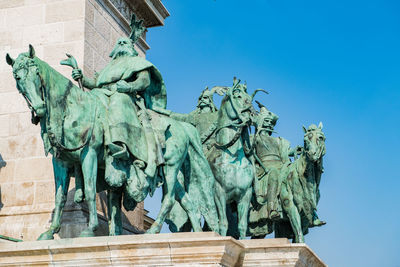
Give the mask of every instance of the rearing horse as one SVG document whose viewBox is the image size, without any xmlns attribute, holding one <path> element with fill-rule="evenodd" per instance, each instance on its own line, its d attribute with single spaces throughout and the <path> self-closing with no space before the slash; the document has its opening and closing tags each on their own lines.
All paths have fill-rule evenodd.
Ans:
<svg viewBox="0 0 400 267">
<path fill-rule="evenodd" d="M 232 203 L 237 204 L 238 220 L 238 227 L 240 238 L 245 238 L 247 229 L 249 208 L 252 195 L 252 185 L 255 173 L 254 167 L 249 155 L 250 151 L 249 127 L 251 118 L 252 106 L 252 98 L 246 91 L 246 86 L 240 84 L 240 80 L 234 80 L 234 85 L 228 89 L 225 96 L 222 101 L 220 110 L 218 112 L 217 128 L 215 132 L 216 136 L 216 142 L 208 155 L 208 160 L 216 180 L 215 187 L 215 200 L 219 217 L 219 225 L 221 235 L 226 235 L 228 230 L 228 222 L 226 205 Z"/>
<path fill-rule="evenodd" d="M 30 44 L 28 53 L 22 53 L 14 60 L 7 53 L 6 62 L 13 67 L 13 74 L 17 84 L 17 88 L 26 100 L 32 114 L 33 122 L 40 122 L 45 150 L 53 154 L 53 166 L 56 189 L 55 210 L 50 229 L 42 234 L 38 239 L 52 239 L 54 234 L 59 231 L 62 212 L 66 200 L 72 168 L 75 168 L 76 174 L 77 182 L 84 180 L 84 195 L 88 204 L 90 217 L 88 227 L 82 232 L 80 236 L 94 236 L 94 232 L 98 227 L 96 203 L 96 191 L 108 190 L 110 219 L 110 235 L 121 234 L 122 229 L 121 220 L 121 200 L 124 193 L 124 206 L 129 210 L 134 209 L 137 202 L 143 201 L 149 190 L 150 181 L 148 177 L 141 177 L 135 169 L 140 167 L 134 164 L 130 164 L 131 172 L 137 176 L 127 181 L 122 188 L 114 188 L 108 185 L 104 179 L 105 152 L 103 135 L 106 124 L 106 107 L 102 104 L 101 97 L 94 92 L 84 92 L 76 86 L 69 80 L 35 56 L 34 48 Z M 162 117 L 152 112 L 157 120 L 156 130 L 164 132 L 166 140 L 163 152 L 165 164 L 162 168 L 163 187 L 166 191 L 159 214 L 155 222 L 149 230 L 150 233 L 160 232 L 161 226 L 172 207 L 173 199 L 179 201 L 187 213 L 194 231 L 201 231 L 199 212 L 177 180 L 177 174 L 184 162 L 190 162 L 191 169 L 187 172 L 191 176 L 184 179 L 208 180 L 213 181 L 213 175 L 202 152 L 201 142 L 196 129 L 189 124 L 176 121 L 166 116 Z M 200 211 L 212 230 L 218 232 L 217 215 L 215 205 L 209 201 L 210 205 Z"/>
</svg>

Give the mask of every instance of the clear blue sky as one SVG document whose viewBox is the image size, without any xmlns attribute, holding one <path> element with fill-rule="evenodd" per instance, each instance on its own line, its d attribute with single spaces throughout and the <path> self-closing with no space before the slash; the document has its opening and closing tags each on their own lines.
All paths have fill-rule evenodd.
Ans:
<svg viewBox="0 0 400 267">
<path fill-rule="evenodd" d="M 324 162 L 325 171 L 321 183 L 320 217 L 329 223 L 324 227 L 312 230 L 306 237 L 306 242 L 329 266 L 400 266 L 399 256 L 400 252 L 400 197 L 398 193 L 400 189 L 399 161 L 400 157 L 400 110 L 400 2 L 380 0 L 346 1 L 286 1 L 278 0 L 228 1 L 217 0 L 187 1 L 169 0 L 163 2 L 172 15 L 166 19 L 164 27 L 149 29 L 148 42 L 151 47 L 147 56 L 160 70 L 166 82 L 168 94 L 168 108 L 178 112 L 188 113 L 195 108 L 198 97 L 204 86 L 231 85 L 233 75 L 247 81 L 250 92 L 257 88 L 267 89 L 271 94 L 258 96 L 259 100 L 280 116 L 277 127 L 278 135 L 290 140 L 293 146 L 302 144 L 303 133 L 301 126 L 323 121 L 326 138 L 327 153 Z M 155 218 L 160 206 L 160 198 L 146 199 L 145 206 Z M 215 97 L 217 105 L 221 99 Z"/>
</svg>

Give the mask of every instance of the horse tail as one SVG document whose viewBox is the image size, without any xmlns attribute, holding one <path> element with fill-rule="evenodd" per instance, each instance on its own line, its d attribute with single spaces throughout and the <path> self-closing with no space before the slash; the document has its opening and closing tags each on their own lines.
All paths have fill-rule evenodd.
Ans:
<svg viewBox="0 0 400 267">
<path fill-rule="evenodd" d="M 205 220 L 212 231 L 219 232 L 218 217 L 216 206 L 214 200 L 214 187 L 215 179 L 208 162 L 203 152 L 202 146 L 198 132 L 195 127 L 187 123 L 182 123 L 186 133 L 189 137 L 188 158 L 188 163 L 189 170 L 185 171 L 190 175 L 184 179 L 187 180 L 190 176 L 190 181 L 185 181 L 185 184 L 189 184 L 189 192 L 190 196 L 194 196 L 196 198 L 200 198 L 202 204 L 198 207 L 200 212 L 204 217 Z"/>
</svg>

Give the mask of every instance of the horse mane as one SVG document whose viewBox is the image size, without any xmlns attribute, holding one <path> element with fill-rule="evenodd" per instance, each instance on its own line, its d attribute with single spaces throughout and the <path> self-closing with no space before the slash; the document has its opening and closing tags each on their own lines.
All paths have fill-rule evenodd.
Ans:
<svg viewBox="0 0 400 267">
<path fill-rule="evenodd" d="M 46 121 L 41 129 L 46 132 L 51 131 L 56 136 L 59 141 L 63 143 L 66 132 L 65 133 L 64 124 L 67 115 L 72 113 L 67 111 L 71 106 L 78 107 L 83 104 L 92 106 L 90 98 L 93 99 L 93 95 L 89 92 L 85 92 L 78 87 L 70 80 L 53 68 L 47 63 L 36 57 L 35 56 L 34 61 L 38 68 L 40 76 L 42 80 L 43 92 L 47 108 Z M 76 115 L 85 117 L 89 115 L 85 113 L 86 114 Z M 90 118 L 89 121 L 93 121 Z"/>
<path fill-rule="evenodd" d="M 67 83 L 72 82 L 67 78 L 55 69 L 49 65 L 49 64 L 42 60 L 37 57 L 35 57 L 34 60 L 40 70 L 41 76 L 42 74 L 42 79 L 45 81 L 50 78 L 53 80 L 57 80 L 58 84 L 61 81 L 65 83 Z M 76 86 L 75 85 L 76 89 L 80 89 Z"/>
<path fill-rule="evenodd" d="M 218 113 L 217 120 L 218 124 L 220 124 L 220 121 L 222 121 L 223 117 L 226 116 L 226 110 L 225 112 L 224 107 L 225 103 L 228 101 L 228 97 L 229 96 L 225 95 L 222 100 L 220 106 L 219 110 L 217 111 Z M 218 125 L 221 126 L 222 126 L 222 125 Z"/>
</svg>

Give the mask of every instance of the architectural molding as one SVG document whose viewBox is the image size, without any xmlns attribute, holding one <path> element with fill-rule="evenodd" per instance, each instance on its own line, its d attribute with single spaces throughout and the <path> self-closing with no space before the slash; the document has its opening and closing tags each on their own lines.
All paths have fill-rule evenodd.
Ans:
<svg viewBox="0 0 400 267">
<path fill-rule="evenodd" d="M 141 0 L 137 1 L 129 0 L 97 0 L 116 20 L 121 27 L 126 33 L 128 35 L 130 32 L 130 18 L 134 12 L 139 18 L 144 20 L 144 24 L 147 28 L 159 26 L 163 26 L 165 18 L 170 15 L 168 11 L 165 7 L 160 0 Z M 144 52 L 150 49 L 150 47 L 146 41 L 146 31 L 136 44 Z"/>
</svg>

